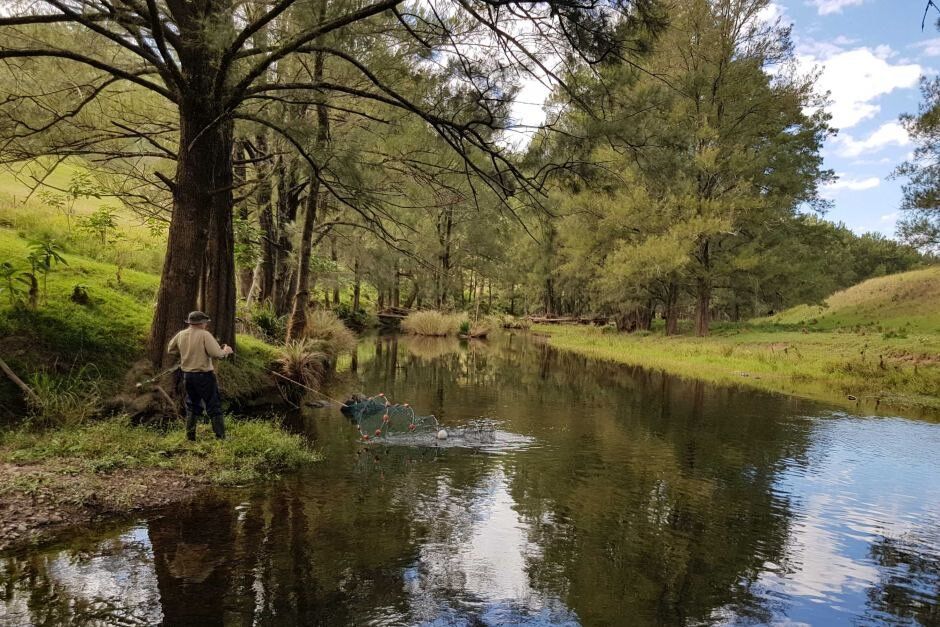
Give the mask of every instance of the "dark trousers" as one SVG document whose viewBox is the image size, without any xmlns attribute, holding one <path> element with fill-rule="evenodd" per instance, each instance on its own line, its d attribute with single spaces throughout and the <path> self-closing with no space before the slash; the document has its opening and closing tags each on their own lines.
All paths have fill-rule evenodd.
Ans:
<svg viewBox="0 0 940 627">
<path fill-rule="evenodd" d="M 225 437 L 225 429 L 217 381 L 214 372 L 183 372 L 186 394 L 185 404 L 186 410 L 186 432 L 189 439 L 195 439 L 197 419 L 205 412 L 209 416 L 213 430 L 217 438 L 221 439 Z"/>
</svg>

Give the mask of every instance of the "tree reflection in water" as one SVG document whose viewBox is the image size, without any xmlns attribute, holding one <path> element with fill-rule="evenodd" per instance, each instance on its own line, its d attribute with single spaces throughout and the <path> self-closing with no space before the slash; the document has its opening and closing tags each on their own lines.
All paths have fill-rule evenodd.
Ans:
<svg viewBox="0 0 940 627">
<path fill-rule="evenodd" d="M 152 573 L 127 584 L 124 596 L 103 594 L 127 622 L 246 625 L 579 624 L 593 625 L 770 622 L 786 617 L 789 602 L 761 578 L 770 566 L 797 577 L 791 546 L 800 506 L 781 485 L 781 473 L 812 465 L 807 452 L 817 434 L 816 407 L 797 400 L 679 380 L 649 371 L 595 363 L 558 353 L 537 342 L 513 336 L 485 343 L 378 338 L 361 343 L 348 387 L 333 394 L 382 391 L 456 426 L 482 416 L 502 420 L 502 429 L 534 437 L 536 445 L 492 455 L 473 450 L 360 446 L 354 428 L 335 411 L 313 412 L 294 426 L 310 425 L 327 462 L 277 483 L 228 493 L 151 518 L 145 528 L 152 550 L 119 549 L 121 572 Z M 881 579 L 870 583 L 868 608 L 853 608 L 857 616 L 937 621 L 937 537 L 918 543 L 884 539 L 872 544 L 870 558 Z M 82 560 L 80 549 L 3 562 L 4 603 L 39 625 L 70 617 L 77 623 L 93 622 L 81 607 L 104 607 L 49 565 L 58 560 Z M 100 555 L 107 540 L 84 553 Z M 151 606 L 127 600 L 152 598 Z M 823 605 L 816 616 L 829 617 Z"/>
</svg>

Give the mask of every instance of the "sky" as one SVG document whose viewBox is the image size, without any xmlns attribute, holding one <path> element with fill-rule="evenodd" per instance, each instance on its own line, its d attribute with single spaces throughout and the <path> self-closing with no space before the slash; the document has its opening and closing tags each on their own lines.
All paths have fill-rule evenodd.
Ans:
<svg viewBox="0 0 940 627">
<path fill-rule="evenodd" d="M 920 99 L 919 80 L 921 76 L 935 77 L 940 67 L 940 34 L 935 25 L 940 12 L 931 7 L 923 32 L 921 26 L 926 0 L 774 0 L 766 10 L 766 17 L 792 25 L 798 64 L 807 72 L 820 71 L 817 91 L 830 94 L 831 125 L 839 130 L 824 146 L 824 166 L 837 174 L 839 180 L 823 189 L 823 195 L 834 204 L 825 217 L 843 223 L 857 233 L 876 231 L 889 236 L 894 236 L 903 180 L 891 180 L 890 176 L 895 167 L 911 154 L 914 146 L 897 120 L 902 113 L 916 113 Z M 533 80 L 525 82 L 512 116 L 527 124 L 538 125 L 544 117 L 540 105 L 549 89 Z"/>
</svg>

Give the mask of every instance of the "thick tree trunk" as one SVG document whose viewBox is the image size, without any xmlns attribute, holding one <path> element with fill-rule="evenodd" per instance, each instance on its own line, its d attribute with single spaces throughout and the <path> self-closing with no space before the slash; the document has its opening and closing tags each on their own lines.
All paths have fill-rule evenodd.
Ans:
<svg viewBox="0 0 940 627">
<path fill-rule="evenodd" d="M 219 174 L 216 185 L 212 190 L 212 200 L 210 206 L 210 225 L 207 252 L 206 312 L 212 320 L 211 327 L 219 342 L 235 346 L 235 315 L 236 297 L 234 245 L 232 175 L 233 133 L 234 127 L 230 121 L 220 125 L 219 136 L 228 147 L 228 152 L 218 154 L 220 161 L 218 166 Z"/>
<path fill-rule="evenodd" d="M 169 339 L 183 327 L 186 314 L 195 308 L 202 278 L 209 236 L 212 208 L 216 203 L 212 192 L 228 187 L 230 195 L 232 142 L 231 125 L 218 123 L 219 113 L 207 108 L 203 102 L 184 102 L 180 107 L 180 147 L 173 197 L 173 215 L 168 234 L 167 248 L 148 345 L 148 356 L 155 365 L 164 365 L 171 361 L 166 349 Z M 224 328 L 216 326 L 216 331 L 226 332 Z"/>
</svg>

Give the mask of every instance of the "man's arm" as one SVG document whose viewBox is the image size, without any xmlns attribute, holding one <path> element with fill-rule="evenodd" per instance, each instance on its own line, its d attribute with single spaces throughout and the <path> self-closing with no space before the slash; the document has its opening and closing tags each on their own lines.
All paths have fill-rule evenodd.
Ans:
<svg viewBox="0 0 940 627">
<path fill-rule="evenodd" d="M 179 334 L 177 332 L 170 341 L 168 345 L 167 352 L 174 355 L 179 355 L 180 351 L 178 341 Z"/>
<path fill-rule="evenodd" d="M 205 335 L 205 349 L 208 355 L 213 358 L 220 359 L 225 358 L 233 352 L 231 348 L 226 345 L 224 348 L 220 346 L 214 337 L 210 333 L 206 332 Z"/>
</svg>

